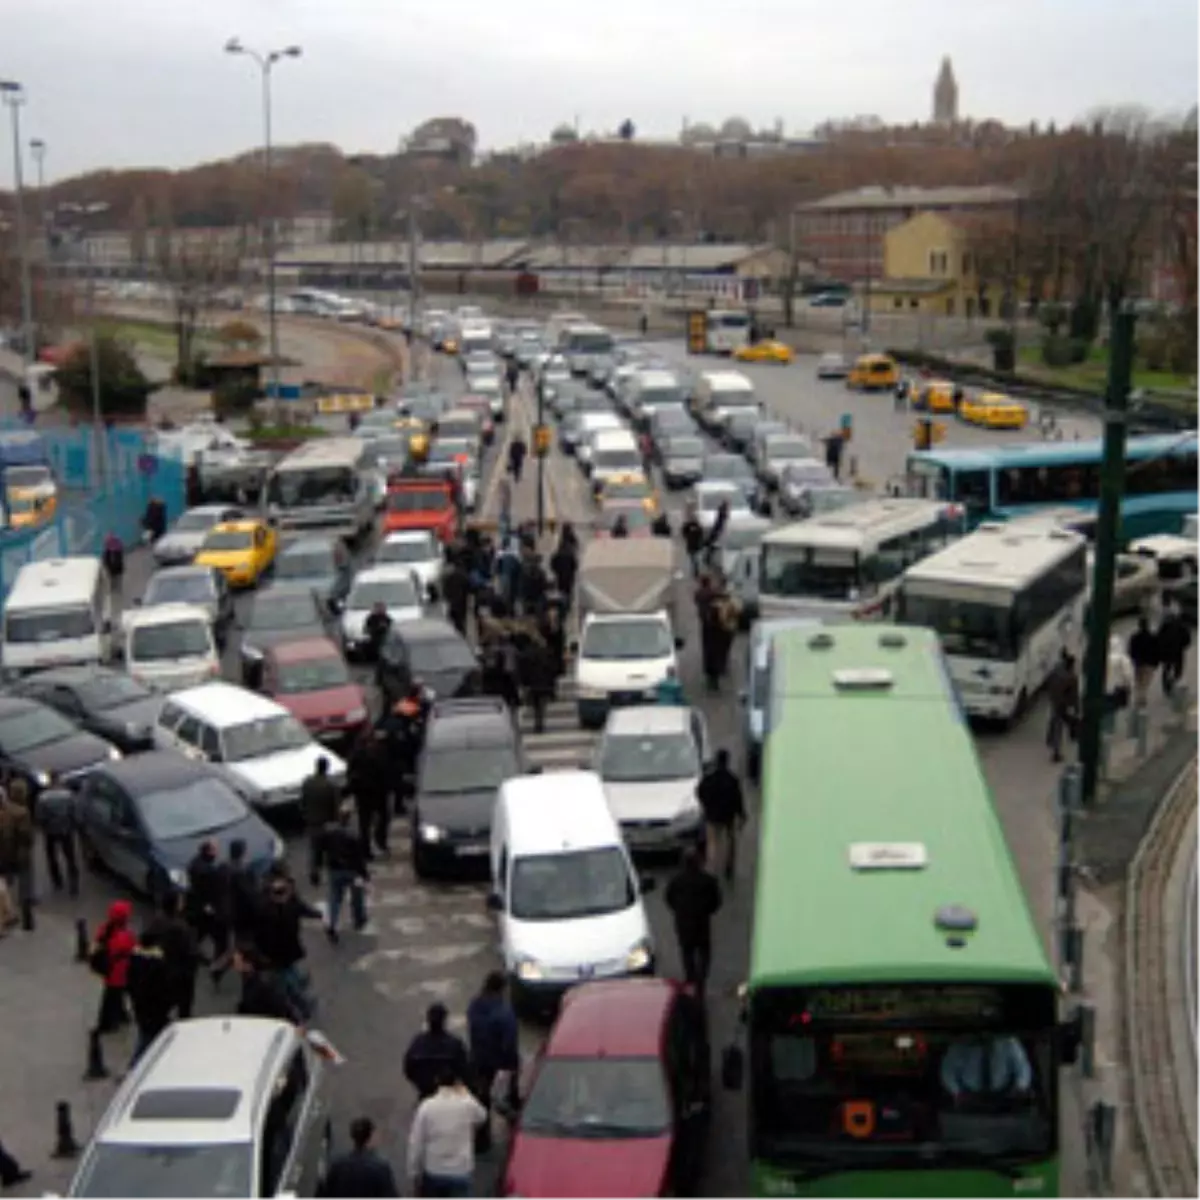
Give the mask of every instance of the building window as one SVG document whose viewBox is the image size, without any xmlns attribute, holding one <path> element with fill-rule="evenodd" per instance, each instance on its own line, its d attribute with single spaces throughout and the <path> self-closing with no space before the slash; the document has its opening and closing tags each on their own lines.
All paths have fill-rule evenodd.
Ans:
<svg viewBox="0 0 1200 1200">
<path fill-rule="evenodd" d="M 972 268 L 971 255 L 969 254 L 963 254 L 962 259 L 962 274 L 965 275 L 969 274 Z"/>
<path fill-rule="evenodd" d="M 899 309 L 903 307 L 903 298 L 899 296 L 895 297 L 893 302 L 894 308 Z"/>
<path fill-rule="evenodd" d="M 915 297 L 910 298 L 909 305 L 910 309 L 914 310 L 918 309 L 919 305 L 919 300 Z"/>
<path fill-rule="evenodd" d="M 944 250 L 931 250 L 929 253 L 929 271 L 930 275 L 939 275 L 943 276 L 948 273 L 949 263 L 948 253 Z"/>
<path fill-rule="evenodd" d="M 946 315 L 951 316 L 955 315 L 955 301 L 953 297 L 948 297 L 945 302 L 945 307 Z"/>
</svg>

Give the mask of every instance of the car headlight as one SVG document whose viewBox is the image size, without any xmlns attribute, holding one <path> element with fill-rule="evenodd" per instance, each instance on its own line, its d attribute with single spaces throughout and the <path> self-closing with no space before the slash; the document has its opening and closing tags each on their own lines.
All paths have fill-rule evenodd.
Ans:
<svg viewBox="0 0 1200 1200">
<path fill-rule="evenodd" d="M 434 825 L 426 824 L 422 824 L 419 828 L 420 838 L 425 841 L 435 843 L 441 841 L 444 835 L 442 829 Z"/>
<path fill-rule="evenodd" d="M 169 880 L 174 887 L 181 889 L 186 889 L 189 885 L 189 880 L 187 872 L 182 868 L 176 867 L 170 869 L 167 873 Z"/>
<path fill-rule="evenodd" d="M 274 834 L 272 841 L 272 858 L 276 861 L 280 861 L 285 857 L 286 851 L 286 846 L 282 838 Z"/>
<path fill-rule="evenodd" d="M 534 959 L 526 957 L 517 961 L 515 972 L 518 978 L 524 981 L 534 981 L 542 979 L 544 975 L 542 968 Z"/>
<path fill-rule="evenodd" d="M 116 746 L 110 746 L 108 753 L 108 758 L 112 761 L 120 761 L 123 757 L 122 752 Z"/>
<path fill-rule="evenodd" d="M 354 723 L 360 722 L 366 719 L 368 714 L 366 708 L 361 706 L 351 710 L 344 715 L 347 722 Z"/>
<path fill-rule="evenodd" d="M 48 787 L 52 781 L 49 773 L 42 771 L 36 771 L 34 775 L 35 782 L 41 787 Z"/>
<path fill-rule="evenodd" d="M 652 960 L 652 947 L 646 939 L 642 939 L 631 948 L 626 957 L 626 968 L 630 971 L 640 971 L 649 966 Z"/>
</svg>

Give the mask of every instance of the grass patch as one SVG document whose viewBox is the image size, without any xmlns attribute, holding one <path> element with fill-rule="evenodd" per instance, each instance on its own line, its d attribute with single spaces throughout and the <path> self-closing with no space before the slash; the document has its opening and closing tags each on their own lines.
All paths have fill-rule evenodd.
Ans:
<svg viewBox="0 0 1200 1200">
<path fill-rule="evenodd" d="M 1049 367 L 1043 362 L 1040 345 L 1022 345 L 1018 351 L 1018 369 L 1020 374 L 1032 379 L 1102 393 L 1106 387 L 1109 357 L 1107 347 L 1093 344 L 1085 362 L 1060 368 Z M 1132 383 L 1133 387 L 1154 391 L 1196 391 L 1196 378 L 1165 371 L 1153 371 L 1138 367 L 1135 362 Z M 1185 406 L 1193 410 L 1197 404 L 1194 398 Z"/>
<path fill-rule="evenodd" d="M 250 428 L 244 435 L 251 443 L 290 440 L 310 440 L 329 436 L 329 431 L 323 427 L 307 424 L 270 424 Z"/>
<path fill-rule="evenodd" d="M 126 341 L 137 349 L 173 363 L 176 357 L 177 343 L 174 328 L 168 324 L 145 320 L 108 319 L 98 322 L 98 332 Z M 198 351 L 215 348 L 215 339 L 203 329 L 197 329 L 193 343 Z"/>
</svg>

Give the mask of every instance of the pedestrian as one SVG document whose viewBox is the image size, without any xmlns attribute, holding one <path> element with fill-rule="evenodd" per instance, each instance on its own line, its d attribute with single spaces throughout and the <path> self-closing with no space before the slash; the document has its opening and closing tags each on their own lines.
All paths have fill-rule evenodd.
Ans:
<svg viewBox="0 0 1200 1200">
<path fill-rule="evenodd" d="M 1157 646 L 1161 667 L 1162 686 L 1165 696 L 1171 696 L 1175 686 L 1182 675 L 1187 652 L 1191 644 L 1191 635 L 1177 606 L 1173 604 L 1167 608 L 1157 631 Z"/>
<path fill-rule="evenodd" d="M 316 1005 L 312 992 L 310 977 L 304 965 L 306 954 L 300 924 L 305 919 L 322 920 L 323 913 L 300 897 L 291 878 L 280 868 L 271 875 L 263 903 L 259 907 L 253 940 L 265 963 L 276 972 L 293 1008 L 306 1020 L 313 1015 Z"/>
<path fill-rule="evenodd" d="M 672 531 L 669 517 L 665 511 L 659 511 L 655 516 L 651 525 L 652 536 L 671 539 Z"/>
<path fill-rule="evenodd" d="M 1115 714 L 1128 706 L 1133 693 L 1134 679 L 1133 667 L 1119 636 L 1114 634 L 1110 638 L 1106 670 L 1105 712 L 1110 721 Z"/>
<path fill-rule="evenodd" d="M 376 600 L 364 621 L 363 630 L 367 643 L 366 654 L 368 661 L 378 661 L 381 649 L 393 622 L 384 602 Z"/>
<path fill-rule="evenodd" d="M 567 609 L 571 606 L 578 569 L 578 549 L 572 526 L 568 523 L 564 525 L 557 545 L 550 559 L 550 568 L 556 582 L 557 590 L 564 599 Z"/>
<path fill-rule="evenodd" d="M 511 1108 L 516 1109 L 519 1069 L 518 1024 L 515 1013 L 506 996 L 506 979 L 501 971 L 492 971 L 486 976 L 480 993 L 470 1001 L 467 1011 L 470 1067 L 477 1097 L 489 1112 L 496 1080 L 501 1073 L 508 1074 L 508 1097 Z M 475 1148 L 477 1153 L 487 1153 L 491 1145 L 490 1120 L 485 1120 L 479 1127 Z"/>
<path fill-rule="evenodd" d="M 364 856 L 369 862 L 372 857 L 372 845 L 383 856 L 389 855 L 390 803 L 386 738 L 366 725 L 350 757 L 348 765 L 348 780 L 358 818 L 358 833 Z"/>
<path fill-rule="evenodd" d="M 42 833 L 44 854 L 49 878 L 55 891 L 62 892 L 64 884 L 64 864 L 69 895 L 73 898 L 78 897 L 80 877 L 77 853 L 77 837 L 78 819 L 74 792 L 62 785 L 58 775 L 50 773 L 47 784 L 39 794 L 36 809 L 36 822 Z"/>
<path fill-rule="evenodd" d="M 34 847 L 35 833 L 32 799 L 29 782 L 19 775 L 10 779 L 7 789 L 7 804 L 16 833 L 15 844 L 16 849 L 15 872 L 10 881 L 10 886 L 15 884 L 16 898 L 20 914 L 20 922 L 23 930 L 31 932 L 34 928 L 35 887 L 34 882 Z"/>
<path fill-rule="evenodd" d="M 512 482 L 506 477 L 502 477 L 496 485 L 498 520 L 498 532 L 502 541 L 506 538 L 511 530 L 512 518 Z"/>
<path fill-rule="evenodd" d="M 97 930 L 89 955 L 89 968 L 103 980 L 96 1030 L 99 1034 L 110 1033 L 129 1022 L 125 999 L 129 965 L 136 941 L 130 926 L 133 905 L 127 900 L 115 900 L 109 906 L 107 918 Z"/>
<path fill-rule="evenodd" d="M 1045 742 L 1051 753 L 1053 763 L 1062 762 L 1062 742 L 1064 731 L 1073 739 L 1076 733 L 1079 714 L 1080 692 L 1079 680 L 1073 655 L 1064 650 L 1048 679 L 1046 687 L 1050 708 L 1050 713 Z"/>
<path fill-rule="evenodd" d="M 447 1030 L 448 1010 L 440 1001 L 429 1005 L 426 1015 L 426 1028 L 414 1036 L 405 1053 L 403 1067 L 405 1076 L 417 1091 L 419 1099 L 424 1100 L 437 1092 L 439 1072 L 447 1068 L 453 1069 L 457 1079 L 465 1079 L 468 1062 L 467 1049 L 462 1039 Z"/>
<path fill-rule="evenodd" d="M 721 680 L 726 672 L 738 621 L 736 606 L 722 588 L 712 583 L 702 604 L 698 601 L 701 617 L 701 640 L 702 664 L 709 691 L 718 691 Z"/>
<path fill-rule="evenodd" d="M 339 811 L 337 819 L 326 826 L 322 836 L 322 858 L 328 870 L 329 879 L 326 930 L 328 940 L 336 945 L 339 940 L 337 929 L 342 905 L 349 892 L 355 932 L 361 932 L 367 924 L 365 897 L 367 883 L 369 879 L 369 867 L 362 843 L 350 827 L 355 806 L 345 803 Z"/>
<path fill-rule="evenodd" d="M 165 963 L 166 987 L 168 1007 L 182 1020 L 190 1019 L 194 1006 L 196 974 L 201 958 L 195 932 L 183 915 L 183 897 L 174 889 L 170 889 L 162 896 L 159 910 L 145 930 L 142 940 L 144 945 L 148 936 L 153 938 L 152 945 L 159 948 Z"/>
<path fill-rule="evenodd" d="M 251 936 L 262 897 L 261 879 L 256 871 L 246 860 L 247 847 L 243 838 L 232 839 L 229 845 L 229 924 L 236 944 Z"/>
<path fill-rule="evenodd" d="M 229 907 L 230 903 L 228 866 L 220 862 L 216 841 L 206 839 L 188 865 L 187 917 L 194 931 L 199 946 L 209 945 L 208 962 L 214 985 L 218 984 L 229 964 L 230 940 Z"/>
<path fill-rule="evenodd" d="M 840 474 L 845 442 L 844 434 L 840 431 L 835 431 L 822 439 L 825 449 L 825 463 L 836 481 L 840 481 Z"/>
<path fill-rule="evenodd" d="M 536 617 L 540 615 L 544 607 L 549 584 L 541 558 L 535 551 L 526 551 L 521 557 L 521 570 L 519 582 L 519 600 L 522 614 L 529 617 Z"/>
<path fill-rule="evenodd" d="M 424 1197 L 466 1197 L 470 1195 L 475 1161 L 474 1146 L 475 1129 L 487 1119 L 487 1111 L 465 1085 L 463 1073 L 452 1064 L 441 1064 L 436 1077 L 436 1090 L 419 1104 L 413 1118 L 408 1144 L 407 1167 L 414 1194 Z"/>
<path fill-rule="evenodd" d="M 523 471 L 523 467 L 528 451 L 527 445 L 522 434 L 517 433 L 509 445 L 508 456 L 509 473 L 512 477 L 514 484 L 520 485 Z"/>
<path fill-rule="evenodd" d="M 295 1025 L 303 1025 L 304 1015 L 293 1002 L 277 971 L 273 969 L 262 954 L 252 944 L 245 944 L 234 952 L 234 969 L 241 978 L 241 995 L 236 1009 L 237 1015 L 287 1021 Z"/>
<path fill-rule="evenodd" d="M 701 555 L 705 541 L 705 534 L 694 505 L 689 503 L 681 530 L 685 548 L 691 567 L 693 577 L 698 579 L 701 569 Z"/>
<path fill-rule="evenodd" d="M 622 512 L 616 518 L 611 528 L 611 537 L 615 539 L 623 539 L 629 537 L 629 530 L 627 518 Z"/>
<path fill-rule="evenodd" d="M 732 881 L 735 867 L 738 830 L 745 825 L 747 818 L 742 788 L 738 779 L 730 768 L 730 755 L 727 749 L 722 748 L 717 751 L 713 767 L 705 773 L 696 789 L 696 795 L 705 819 L 705 839 L 708 869 L 714 874 L 722 873 L 727 881 Z"/>
<path fill-rule="evenodd" d="M 668 665 L 664 677 L 656 687 L 657 704 L 661 705 L 676 706 L 686 705 L 686 701 L 682 685 L 679 679 L 677 670 L 674 665 Z"/>
<path fill-rule="evenodd" d="M 125 567 L 125 555 L 123 543 L 115 532 L 110 532 L 105 538 L 103 545 L 102 559 L 114 589 L 120 593 Z"/>
<path fill-rule="evenodd" d="M 127 981 L 127 994 L 132 1008 L 136 1034 L 135 1047 L 129 1064 L 131 1070 L 154 1040 L 170 1022 L 173 996 L 169 969 L 156 930 L 147 928 L 130 954 Z"/>
<path fill-rule="evenodd" d="M 519 707 L 520 701 L 519 691 L 515 678 L 508 668 L 504 649 L 499 646 L 492 646 L 485 652 L 481 680 L 481 687 L 484 694 L 500 697 L 504 700 L 511 713 L 515 713 Z"/>
<path fill-rule="evenodd" d="M 168 522 L 166 505 L 159 496 L 153 496 L 148 502 L 142 518 L 143 540 L 152 544 L 157 541 L 165 534 Z"/>
<path fill-rule="evenodd" d="M 451 561 L 444 573 L 442 579 L 442 594 L 445 600 L 447 612 L 451 621 L 461 635 L 466 636 L 470 596 L 470 585 L 468 575 L 459 562 Z"/>
<path fill-rule="evenodd" d="M 908 381 L 902 379 L 897 384 L 894 393 L 894 410 L 901 412 L 906 411 L 908 404 Z"/>
<path fill-rule="evenodd" d="M 539 634 L 534 631 L 522 636 L 518 654 L 518 676 L 525 690 L 527 702 L 532 712 L 535 733 L 544 733 L 546 708 L 554 693 L 557 680 L 548 647 Z"/>
<path fill-rule="evenodd" d="M 719 505 L 714 522 L 705 540 L 704 547 L 705 552 L 709 555 L 718 547 L 729 520 L 730 514 L 730 505 L 728 500 L 722 500 Z"/>
<path fill-rule="evenodd" d="M 1135 678 L 1135 697 L 1138 706 L 1144 706 L 1147 700 L 1148 691 L 1161 661 L 1159 641 L 1156 634 L 1151 630 L 1147 616 L 1139 616 L 1137 627 L 1128 642 L 1128 654 L 1134 668 Z"/>
<path fill-rule="evenodd" d="M 552 603 L 547 605 L 537 629 L 546 645 L 552 681 L 551 699 L 557 694 L 558 682 L 566 671 L 566 632 L 563 624 L 561 604 Z"/>
<path fill-rule="evenodd" d="M 354 1199 L 359 1197 L 382 1198 L 399 1197 L 399 1192 L 392 1168 L 377 1152 L 376 1125 L 369 1117 L 361 1116 L 350 1122 L 349 1130 L 352 1149 L 334 1158 L 323 1180 L 319 1181 L 316 1193 L 317 1197 Z"/>
<path fill-rule="evenodd" d="M 515 394 L 518 388 L 520 367 L 515 359 L 510 359 L 506 368 L 506 376 L 509 395 Z"/>
<path fill-rule="evenodd" d="M 8 1189 L 18 1186 L 32 1179 L 32 1172 L 22 1167 L 18 1161 L 5 1149 L 4 1145 L 0 1142 L 0 1188 Z"/>
<path fill-rule="evenodd" d="M 300 806 L 308 837 L 308 863 L 310 884 L 315 888 L 321 883 L 321 866 L 320 851 L 322 834 L 326 826 L 337 819 L 340 802 L 338 790 L 329 775 L 329 760 L 323 755 L 316 760 L 314 772 L 303 781 L 300 794 Z"/>
<path fill-rule="evenodd" d="M 720 886 L 715 876 L 705 869 L 702 857 L 697 847 L 690 847 L 685 853 L 680 870 L 669 881 L 665 894 L 665 901 L 673 916 L 677 941 L 686 981 L 703 993 L 711 964 L 711 919 L 721 907 L 722 901 Z"/>
<path fill-rule="evenodd" d="M 4 920 L 4 929 L 19 923 L 28 930 L 33 928 L 30 864 L 32 859 L 34 835 L 33 822 L 27 809 L 15 800 L 11 794 L 0 787 L 0 880 L 9 898 L 8 913 Z"/>
</svg>

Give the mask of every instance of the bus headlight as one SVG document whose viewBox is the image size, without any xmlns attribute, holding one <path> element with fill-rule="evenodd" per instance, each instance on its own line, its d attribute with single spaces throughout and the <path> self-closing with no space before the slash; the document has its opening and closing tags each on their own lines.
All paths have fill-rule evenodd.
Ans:
<svg viewBox="0 0 1200 1200">
<path fill-rule="evenodd" d="M 422 824 L 419 829 L 420 835 L 422 840 L 427 842 L 434 843 L 439 842 L 443 836 L 443 831 L 438 826 L 427 824 Z"/>
</svg>

